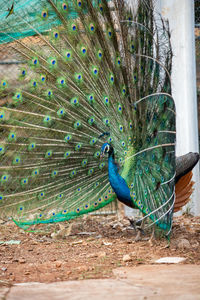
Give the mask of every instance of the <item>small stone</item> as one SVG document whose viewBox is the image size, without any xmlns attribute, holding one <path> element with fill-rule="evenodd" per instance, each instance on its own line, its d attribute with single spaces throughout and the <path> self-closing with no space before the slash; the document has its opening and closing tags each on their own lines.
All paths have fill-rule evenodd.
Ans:
<svg viewBox="0 0 200 300">
<path fill-rule="evenodd" d="M 6 267 L 2 267 L 1 269 L 4 273 L 7 269 Z"/>
<path fill-rule="evenodd" d="M 88 236 L 94 235 L 97 233 L 95 232 L 80 232 L 76 234 L 81 235 L 90 235 Z"/>
<path fill-rule="evenodd" d="M 109 242 L 102 241 L 102 244 L 106 246 L 111 246 L 112 244 L 113 243 Z"/>
<path fill-rule="evenodd" d="M 84 242 L 81 240 L 77 241 L 71 243 L 72 247 L 74 245 L 82 244 Z"/>
<path fill-rule="evenodd" d="M 55 264 L 56 268 L 60 268 L 62 264 L 62 262 L 60 261 L 56 261 Z"/>
<path fill-rule="evenodd" d="M 98 253 L 98 257 L 101 258 L 106 257 L 106 252 L 103 251 Z"/>
<path fill-rule="evenodd" d="M 98 256 L 98 254 L 96 253 L 93 253 L 89 254 L 85 257 L 90 258 L 94 258 Z"/>
<path fill-rule="evenodd" d="M 23 274 L 26 275 L 30 275 L 30 271 L 27 271 Z"/>
<path fill-rule="evenodd" d="M 58 238 L 58 234 L 54 232 L 52 233 L 51 234 L 51 238 L 53 239 L 57 239 Z"/>
<path fill-rule="evenodd" d="M 128 254 L 127 254 L 123 256 L 123 261 L 126 262 L 132 261 L 132 259 L 130 255 Z"/>
<path fill-rule="evenodd" d="M 80 266 L 76 269 L 81 272 L 85 272 L 88 271 L 88 267 L 86 266 Z"/>
<path fill-rule="evenodd" d="M 27 261 L 25 259 L 21 258 L 20 257 L 19 262 L 21 264 L 23 264 Z"/>
<path fill-rule="evenodd" d="M 114 224 L 112 226 L 113 229 L 122 229 L 123 228 L 123 224 L 120 222 L 118 222 Z"/>
<path fill-rule="evenodd" d="M 123 225 L 126 227 L 130 226 L 130 222 L 129 219 L 125 218 L 122 220 Z"/>
<path fill-rule="evenodd" d="M 31 245 L 38 245 L 38 242 L 34 241 L 29 244 Z"/>
<path fill-rule="evenodd" d="M 128 244 L 132 244 L 134 242 L 131 238 L 130 240 L 127 240 L 126 243 Z"/>
<path fill-rule="evenodd" d="M 66 275 L 69 275 L 73 272 L 69 271 L 68 271 L 67 270 Z"/>
<path fill-rule="evenodd" d="M 98 239 L 102 238 L 102 235 L 99 235 L 95 236 L 96 239 Z"/>
<path fill-rule="evenodd" d="M 9 264 L 11 262 L 7 261 L 1 261 L 2 264 Z"/>
<path fill-rule="evenodd" d="M 54 232 L 51 234 L 51 238 L 55 240 L 58 239 L 64 239 L 64 238 L 69 236 L 70 235 L 72 230 L 72 225 L 74 224 L 70 224 L 68 228 L 67 229 L 64 225 L 60 224 L 59 223 L 60 230 L 58 232 Z"/>
<path fill-rule="evenodd" d="M 51 258 L 50 261 L 55 262 L 56 260 L 56 258 Z"/>
<path fill-rule="evenodd" d="M 198 241 L 194 241 L 196 242 L 192 244 L 193 249 L 194 248 L 198 248 L 199 246 L 199 242 Z"/>
<path fill-rule="evenodd" d="M 155 263 L 159 263 L 160 264 L 164 263 L 171 264 L 176 264 L 182 262 L 186 260 L 186 258 L 180 257 L 164 257 L 162 258 L 161 258 L 155 261 Z"/>
<path fill-rule="evenodd" d="M 50 245 L 52 243 L 50 242 L 45 242 L 44 245 Z"/>
<path fill-rule="evenodd" d="M 186 239 L 183 238 L 183 239 L 178 240 L 177 243 L 177 248 L 182 250 L 185 249 L 190 249 L 191 247 L 190 242 Z"/>
</svg>

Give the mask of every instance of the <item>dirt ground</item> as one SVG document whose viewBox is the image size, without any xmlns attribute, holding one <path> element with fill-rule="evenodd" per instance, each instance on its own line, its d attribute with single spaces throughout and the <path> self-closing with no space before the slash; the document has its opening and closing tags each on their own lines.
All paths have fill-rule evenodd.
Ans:
<svg viewBox="0 0 200 300">
<path fill-rule="evenodd" d="M 115 216 L 99 217 L 101 216 L 87 216 L 81 219 L 74 220 L 68 223 L 45 225 L 35 226 L 32 232 L 26 232 L 19 228 L 13 224 L 2 224 L 0 227 L 0 285 L 10 285 L 21 282 L 51 282 L 71 280 L 76 280 L 100 278 L 113 278 L 113 268 L 127 266 L 131 267 L 143 264 L 148 265 L 154 264 L 156 259 L 168 256 L 179 256 L 187 259 L 181 264 L 193 264 L 200 265 L 200 217 L 182 216 L 174 219 L 173 231 L 170 243 L 164 238 L 157 239 L 150 243 L 148 234 L 143 235 L 141 241 L 135 243 L 136 232 L 128 226 L 129 222 L 125 219 L 120 220 Z M 17 241 L 21 244 L 5 244 L 5 241 L 12 241 Z"/>
</svg>

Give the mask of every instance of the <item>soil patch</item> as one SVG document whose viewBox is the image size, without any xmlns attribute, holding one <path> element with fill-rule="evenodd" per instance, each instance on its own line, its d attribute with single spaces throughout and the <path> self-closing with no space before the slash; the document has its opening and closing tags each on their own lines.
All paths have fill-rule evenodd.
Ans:
<svg viewBox="0 0 200 300">
<path fill-rule="evenodd" d="M 20 241 L 20 244 L 0 244 L 0 285 L 9 285 L 14 283 L 33 282 L 51 282 L 71 280 L 110 278 L 114 278 L 113 269 L 126 266 L 131 267 L 144 264 L 149 265 L 154 264 L 156 259 L 168 256 L 179 256 L 187 259 L 181 264 L 200 264 L 200 217 L 196 217 L 184 216 L 175 218 L 170 243 L 164 238 L 159 238 L 150 243 L 148 241 L 150 234 L 143 235 L 141 241 L 135 243 L 136 232 L 128 226 L 129 222 L 125 219 L 120 220 L 115 216 L 110 217 L 92 216 L 86 216 L 86 217 L 61 224 L 61 227 L 57 224 L 35 226 L 32 232 L 26 232 L 20 229 L 14 224 L 2 224 L 0 227 L 0 241 Z"/>
</svg>

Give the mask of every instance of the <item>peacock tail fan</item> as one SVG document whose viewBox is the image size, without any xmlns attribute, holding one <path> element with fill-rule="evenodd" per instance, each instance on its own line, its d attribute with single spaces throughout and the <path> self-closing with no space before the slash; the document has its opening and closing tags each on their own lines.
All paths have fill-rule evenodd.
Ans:
<svg viewBox="0 0 200 300">
<path fill-rule="evenodd" d="M 174 199 L 175 153 L 175 108 L 171 93 L 171 84 L 170 79 L 172 56 L 168 24 L 162 20 L 153 8 L 152 1 L 134 1 L 134 9 L 130 10 L 125 1 L 87 0 L 72 1 L 78 18 L 72 20 L 68 18 L 68 5 L 64 2 L 56 2 L 48 0 L 47 4 L 50 5 L 61 25 L 54 27 L 43 35 L 29 23 L 30 29 L 35 31 L 39 43 L 13 39 L 11 46 L 26 63 L 18 72 L 17 84 L 9 86 L 10 77 L 1 79 L 1 90 L 8 94 L 6 103 L 0 107 L 0 217 L 5 218 L 11 217 L 19 227 L 26 228 L 34 224 L 59 222 L 71 219 L 103 207 L 114 200 L 116 196 L 109 183 L 107 158 L 100 160 L 100 151 L 104 139 L 113 145 L 116 160 L 120 166 L 119 172 L 129 186 L 133 203 L 144 215 L 168 234 L 171 230 Z M 46 4 L 38 16 L 45 23 L 49 16 Z M 22 19 L 19 15 L 13 15 L 17 21 Z"/>
</svg>

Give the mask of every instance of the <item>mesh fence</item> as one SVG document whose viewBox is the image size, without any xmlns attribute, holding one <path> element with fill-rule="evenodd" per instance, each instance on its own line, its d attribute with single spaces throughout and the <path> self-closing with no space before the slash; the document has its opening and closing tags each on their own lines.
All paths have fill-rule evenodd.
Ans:
<svg viewBox="0 0 200 300">
<path fill-rule="evenodd" d="M 16 72 L 19 68 L 23 66 L 24 62 L 20 59 L 19 58 L 13 50 L 13 43 L 8 43 L 0 45 L 0 80 L 4 79 L 5 78 L 12 78 L 12 81 L 14 81 Z M 200 86 L 200 69 L 199 71 L 200 65 L 200 0 L 194 0 L 195 6 L 195 31 L 196 45 L 197 67 L 197 75 L 198 79 L 197 84 L 198 92 L 199 94 Z M 36 37 L 26 37 L 25 40 L 27 44 L 32 43 L 38 43 L 38 47 L 39 45 L 39 39 Z M 3 32 L 3 28 L 7 28 L 8 27 L 7 20 L 4 16 L 6 27 L 3 24 L 3 19 L 0 19 L 0 44 L 1 42 L 1 32 Z M 4 6 L 5 14 L 7 14 L 6 10 L 7 6 L 6 7 L 4 3 Z M 26 1 L 26 6 L 28 7 L 27 3 Z M 19 1 L 23 2 L 22 0 Z"/>
</svg>

